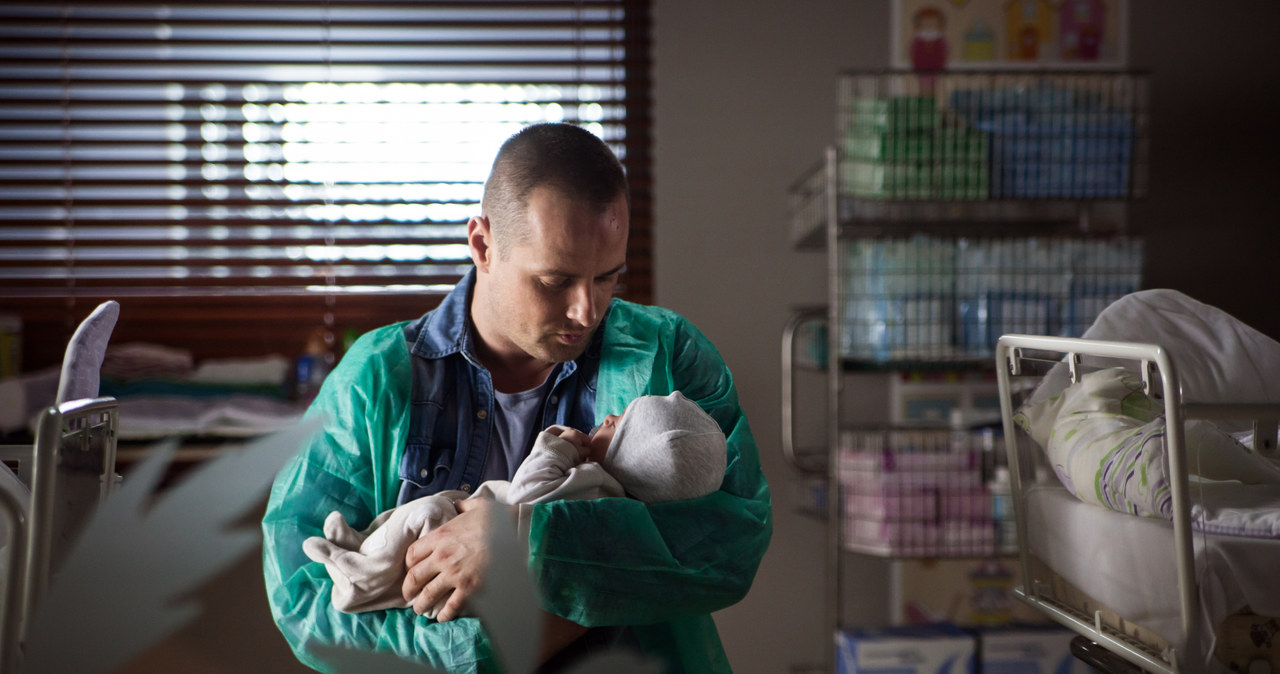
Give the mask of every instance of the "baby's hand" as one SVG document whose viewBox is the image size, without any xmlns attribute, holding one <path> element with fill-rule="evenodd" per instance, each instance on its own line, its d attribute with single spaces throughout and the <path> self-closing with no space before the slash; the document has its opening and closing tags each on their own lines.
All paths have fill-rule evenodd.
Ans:
<svg viewBox="0 0 1280 674">
<path fill-rule="evenodd" d="M 584 460 L 588 457 L 590 450 L 590 438 L 585 434 L 575 429 L 564 427 L 558 427 L 551 432 L 558 434 L 558 437 L 571 443 L 578 449 L 580 459 Z"/>
</svg>

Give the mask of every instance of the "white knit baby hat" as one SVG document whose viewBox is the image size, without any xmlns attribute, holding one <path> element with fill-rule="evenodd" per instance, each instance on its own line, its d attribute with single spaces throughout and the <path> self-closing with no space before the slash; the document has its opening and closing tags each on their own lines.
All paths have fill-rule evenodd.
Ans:
<svg viewBox="0 0 1280 674">
<path fill-rule="evenodd" d="M 719 489 L 726 467 L 726 439 L 718 424 L 693 401 L 677 391 L 665 396 L 640 396 L 628 405 L 619 422 L 603 464 L 606 470 L 622 484 L 628 495 L 649 503 L 688 499 L 706 495 Z"/>
</svg>

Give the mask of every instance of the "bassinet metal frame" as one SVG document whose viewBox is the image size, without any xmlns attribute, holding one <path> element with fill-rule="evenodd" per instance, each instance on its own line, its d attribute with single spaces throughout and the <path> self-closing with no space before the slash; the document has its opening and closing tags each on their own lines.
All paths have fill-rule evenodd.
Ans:
<svg viewBox="0 0 1280 674">
<path fill-rule="evenodd" d="M 1020 465 L 1018 430 L 1013 421 L 1012 378 L 1022 376 L 1037 366 L 1066 364 L 1072 383 L 1080 376 L 1082 355 L 1138 363 L 1147 393 L 1164 401 L 1166 428 L 1166 442 L 1173 507 L 1174 552 L 1177 570 L 1181 633 L 1188 650 L 1194 650 L 1198 631 L 1215 627 L 1200 625 L 1199 595 L 1195 577 L 1187 465 L 1183 451 L 1185 422 L 1190 419 L 1253 419 L 1255 438 L 1268 443 L 1263 449 L 1273 451 L 1280 405 L 1264 404 L 1216 404 L 1184 403 L 1178 372 L 1168 351 L 1159 345 L 1138 343 L 1023 335 L 1005 335 L 999 338 L 995 356 L 1003 425 L 1017 525 L 1018 550 L 1022 573 L 1021 586 L 1014 589 L 1016 596 L 1049 617 L 1141 668 L 1164 674 L 1179 672 L 1180 663 L 1194 662 L 1204 654 L 1168 650 L 1160 654 L 1102 622 L 1100 611 L 1089 617 L 1044 595 L 1033 580 L 1027 529 L 1024 479 L 1028 478 L 1027 466 Z"/>
</svg>

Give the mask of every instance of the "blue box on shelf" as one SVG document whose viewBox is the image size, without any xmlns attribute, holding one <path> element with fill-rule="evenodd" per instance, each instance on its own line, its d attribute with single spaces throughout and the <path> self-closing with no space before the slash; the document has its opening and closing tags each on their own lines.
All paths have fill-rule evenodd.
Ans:
<svg viewBox="0 0 1280 674">
<path fill-rule="evenodd" d="M 846 630 L 837 635 L 836 660 L 838 674 L 976 674 L 976 641 L 973 635 L 952 624 L 925 625 Z"/>
<path fill-rule="evenodd" d="M 986 674 L 1085 674 L 1093 671 L 1088 665 L 1074 657 L 1070 650 L 1070 643 L 1076 633 L 1055 625 L 1016 625 L 1007 627 L 985 628 L 978 632 L 981 673 Z"/>
</svg>

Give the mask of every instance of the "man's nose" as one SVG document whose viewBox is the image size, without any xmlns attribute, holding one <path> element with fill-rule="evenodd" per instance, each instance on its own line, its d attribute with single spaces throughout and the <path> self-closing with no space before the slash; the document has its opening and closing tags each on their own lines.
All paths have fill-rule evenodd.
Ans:
<svg viewBox="0 0 1280 674">
<path fill-rule="evenodd" d="M 568 317 L 576 323 L 584 327 L 593 326 L 598 318 L 596 303 L 590 282 L 575 287 L 571 297 L 568 313 Z"/>
</svg>

